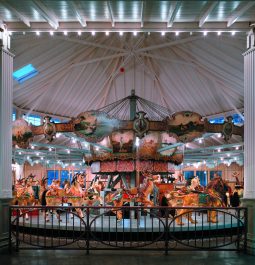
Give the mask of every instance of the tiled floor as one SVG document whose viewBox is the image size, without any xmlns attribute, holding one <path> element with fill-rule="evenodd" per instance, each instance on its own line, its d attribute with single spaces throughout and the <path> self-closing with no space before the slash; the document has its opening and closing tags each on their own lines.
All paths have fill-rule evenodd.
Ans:
<svg viewBox="0 0 255 265">
<path fill-rule="evenodd" d="M 167 257 L 161 252 L 140 252 L 130 251 L 126 252 L 116 251 L 114 252 L 110 251 L 106 252 L 100 251 L 91 251 L 91 254 L 87 256 L 83 251 L 52 251 L 38 250 L 34 251 L 28 250 L 17 253 L 13 251 L 12 255 L 6 254 L 2 254 L 0 257 L 0 264 L 3 265 L 52 265 L 64 265 L 69 264 L 74 265 L 78 265 L 82 264 L 87 265 L 132 265 L 177 265 L 181 264 L 186 265 L 209 265 L 213 264 L 218 265 L 235 265 L 252 265 L 255 261 L 255 256 L 252 256 L 241 254 L 234 252 L 205 252 L 207 251 L 199 252 L 171 252 Z"/>
</svg>

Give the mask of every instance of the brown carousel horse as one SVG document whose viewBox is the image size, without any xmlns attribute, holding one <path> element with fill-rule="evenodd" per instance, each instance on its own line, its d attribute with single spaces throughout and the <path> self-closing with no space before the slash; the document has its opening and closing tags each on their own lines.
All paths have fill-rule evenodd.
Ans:
<svg viewBox="0 0 255 265">
<path fill-rule="evenodd" d="M 114 207 L 122 207 L 125 202 L 131 202 L 131 201 L 140 203 L 144 206 L 146 207 L 150 207 L 154 206 L 154 203 L 147 198 L 153 193 L 154 187 L 154 181 L 155 179 L 153 175 L 148 173 L 144 173 L 145 178 L 143 184 L 141 188 L 136 188 L 136 187 L 129 189 L 119 189 L 113 193 L 108 193 L 105 197 L 105 202 L 108 203 L 112 203 Z M 112 210 L 117 212 L 116 213 L 117 219 L 120 220 L 122 219 L 123 215 L 121 210 L 117 210 L 113 208 Z"/>
<path fill-rule="evenodd" d="M 14 188 L 13 197 L 14 195 L 14 197 L 11 203 L 12 205 L 25 206 L 31 206 L 35 205 L 36 201 L 34 194 L 34 191 L 32 187 L 34 182 L 34 177 L 31 173 L 28 177 L 18 180 Z M 28 213 L 26 213 L 25 216 L 26 219 L 28 219 Z M 22 211 L 19 213 L 22 214 Z"/>
<path fill-rule="evenodd" d="M 226 193 L 228 190 L 228 185 L 219 177 L 217 177 L 210 181 L 206 188 L 204 192 L 195 191 L 191 191 L 186 194 L 176 195 L 176 193 L 172 193 L 169 202 L 169 206 L 180 206 L 187 207 L 185 206 L 206 207 L 223 207 L 227 205 L 225 203 L 226 199 Z M 181 219 L 181 216 L 185 216 L 192 224 L 197 222 L 192 218 L 191 213 L 184 215 L 190 211 L 189 209 L 181 209 L 176 212 L 180 217 L 177 216 L 176 221 L 177 225 L 184 225 Z M 208 211 L 208 222 L 216 223 L 218 222 L 217 218 L 216 211 Z M 182 202 L 178 204 L 178 200 Z"/>
</svg>

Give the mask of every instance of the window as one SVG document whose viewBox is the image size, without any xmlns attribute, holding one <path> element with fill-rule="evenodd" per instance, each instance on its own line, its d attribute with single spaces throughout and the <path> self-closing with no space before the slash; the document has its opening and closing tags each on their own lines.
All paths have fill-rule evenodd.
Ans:
<svg viewBox="0 0 255 265">
<path fill-rule="evenodd" d="M 16 119 L 16 111 L 17 110 L 13 109 L 12 116 L 12 121 L 15 121 Z"/>
<path fill-rule="evenodd" d="M 194 175 L 194 171 L 184 171 L 184 174 L 185 180 L 191 179 Z"/>
<path fill-rule="evenodd" d="M 34 115 L 30 114 L 32 115 L 25 116 L 25 120 L 29 123 L 31 123 L 33 125 L 37 126 L 41 125 L 41 117 L 38 115 Z"/>
<path fill-rule="evenodd" d="M 13 73 L 13 77 L 18 83 L 22 83 L 27 80 L 33 77 L 38 74 L 38 72 L 36 68 L 31 64 L 29 64 L 19 69 L 14 72 Z"/>
<path fill-rule="evenodd" d="M 233 123 L 236 125 L 243 125 L 244 123 L 243 117 L 242 116 L 238 114 L 235 114 L 231 117 L 233 117 Z"/>
<path fill-rule="evenodd" d="M 198 176 L 200 183 L 202 186 L 206 186 L 207 184 L 207 172 L 205 171 L 196 171 L 196 176 Z"/>
<path fill-rule="evenodd" d="M 67 170 L 61 170 L 60 180 L 61 186 L 62 187 L 64 187 L 64 181 L 66 180 L 70 181 L 69 171 Z"/>
<path fill-rule="evenodd" d="M 210 179 L 211 181 L 214 177 L 214 174 L 217 173 L 221 178 L 222 176 L 222 171 L 210 171 Z"/>
<path fill-rule="evenodd" d="M 213 124 L 215 123 L 219 124 L 223 124 L 225 119 L 223 118 L 225 117 L 216 117 L 218 118 L 209 119 L 209 122 Z"/>
<path fill-rule="evenodd" d="M 61 123 L 60 119 L 55 118 L 51 118 L 51 122 L 57 123 Z"/>
<path fill-rule="evenodd" d="M 48 183 L 47 181 L 48 186 L 51 185 L 53 180 L 55 179 L 59 179 L 59 171 L 57 170 L 48 170 L 47 173 Z"/>
</svg>

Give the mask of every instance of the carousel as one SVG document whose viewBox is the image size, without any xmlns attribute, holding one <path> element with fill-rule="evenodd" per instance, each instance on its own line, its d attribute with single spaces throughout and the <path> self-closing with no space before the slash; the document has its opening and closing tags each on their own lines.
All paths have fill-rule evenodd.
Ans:
<svg viewBox="0 0 255 265">
<path fill-rule="evenodd" d="M 182 165 L 184 158 L 183 145 L 212 134 L 221 134 L 227 142 L 233 134 L 243 137 L 243 128 L 233 124 L 231 116 L 222 124 L 212 123 L 202 118 L 200 114 L 189 111 L 185 111 L 174 113 L 165 108 L 138 96 L 132 91 L 131 95 L 98 110 L 85 111 L 69 121 L 64 123 L 54 123 L 49 116 L 44 117 L 44 123 L 39 126 L 33 126 L 23 119 L 14 120 L 12 133 L 13 145 L 13 160 L 23 163 L 26 158 L 32 164 L 37 164 L 39 153 L 46 167 L 58 162 L 65 167 L 65 160 L 75 162 L 79 161 L 81 170 L 63 182 L 56 178 L 49 184 L 45 175 L 40 180 L 33 175 L 18 179 L 13 183 L 13 200 L 12 204 L 20 206 L 19 212 L 14 209 L 12 218 L 13 222 L 17 222 L 17 216 L 22 217 L 24 229 L 29 225 L 30 229 L 53 228 L 60 231 L 67 227 L 79 231 L 82 222 L 86 227 L 90 223 L 90 230 L 97 232 L 122 231 L 129 232 L 131 227 L 141 231 L 151 233 L 153 228 L 158 227 L 156 232 L 160 234 L 165 225 L 163 220 L 171 218 L 170 230 L 174 227 L 175 231 L 183 231 L 191 227 L 204 230 L 205 226 L 216 229 L 226 229 L 226 223 L 239 224 L 238 218 L 234 218 L 232 213 L 225 213 L 220 215 L 216 211 L 208 211 L 206 221 L 203 214 L 191 214 L 189 207 L 197 208 L 202 207 L 214 207 L 219 208 L 227 206 L 226 194 L 229 190 L 228 185 L 218 176 L 211 180 L 206 187 L 201 186 L 198 178 L 193 178 L 188 185 L 181 174 L 177 179 L 173 177 L 176 166 Z M 69 140 L 74 145 L 62 146 L 56 144 L 61 137 Z M 94 177 L 88 182 L 85 168 L 89 168 Z M 67 211 L 58 207 L 73 207 Z M 224 218 L 224 226 L 219 224 Z M 32 213 L 30 207 L 35 207 Z M 43 137 L 44 141 L 37 141 Z M 51 152 L 54 147 L 56 152 Z"/>
</svg>

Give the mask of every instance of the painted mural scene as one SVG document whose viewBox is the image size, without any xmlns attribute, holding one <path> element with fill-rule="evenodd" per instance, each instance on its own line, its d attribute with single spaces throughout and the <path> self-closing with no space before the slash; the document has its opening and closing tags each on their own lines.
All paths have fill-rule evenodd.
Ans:
<svg viewBox="0 0 255 265">
<path fill-rule="evenodd" d="M 0 224 L 0 248 L 15 253 L 31 250 L 80 250 L 87 254 L 103 251 L 153 251 L 167 255 L 176 251 L 225 251 L 243 255 L 255 253 L 254 216 L 255 197 L 254 166 L 255 103 L 254 90 L 254 33 L 255 3 L 247 1 L 191 1 L 157 1 L 122 1 L 24 1 L 23 7 L 13 0 L 0 2 L 0 38 L 1 42 L 0 109 L 0 213 L 2 217 Z M 137 10 L 138 18 L 127 18 Z M 216 12 L 223 12 L 221 19 L 216 16 Z"/>
</svg>

